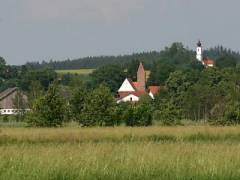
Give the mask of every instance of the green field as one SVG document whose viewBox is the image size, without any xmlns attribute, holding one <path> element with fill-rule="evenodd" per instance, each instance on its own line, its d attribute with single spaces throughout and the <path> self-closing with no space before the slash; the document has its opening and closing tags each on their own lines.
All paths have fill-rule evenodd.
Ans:
<svg viewBox="0 0 240 180">
<path fill-rule="evenodd" d="M 56 70 L 56 71 L 59 75 L 70 74 L 86 75 L 88 75 L 92 73 L 95 69 L 78 69 L 76 70 Z M 146 71 L 146 78 L 148 79 L 150 75 L 150 71 Z"/>
<path fill-rule="evenodd" d="M 65 74 L 69 74 L 67 73 L 71 74 L 86 75 L 92 74 L 91 73 L 95 70 L 93 69 L 78 69 L 76 70 L 56 70 L 57 73 L 61 75 Z"/>
<path fill-rule="evenodd" d="M 139 128 L 128 128 L 124 127 L 114 128 L 88 128 L 84 129 L 76 128 L 48 129 L 3 128 L 0 131 L 0 179 L 8 180 L 9 179 L 16 180 L 20 179 L 29 180 L 36 179 L 43 180 L 54 179 L 58 180 L 65 179 L 81 179 L 85 180 L 92 179 L 120 179 L 124 180 L 129 179 L 213 179 L 240 179 L 240 127 L 220 127 L 198 126 L 187 126 L 185 127 L 161 127 Z"/>
</svg>

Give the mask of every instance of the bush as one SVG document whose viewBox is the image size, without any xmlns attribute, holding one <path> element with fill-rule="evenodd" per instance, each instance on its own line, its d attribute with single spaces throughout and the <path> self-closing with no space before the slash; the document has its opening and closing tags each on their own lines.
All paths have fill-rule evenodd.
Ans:
<svg viewBox="0 0 240 180">
<path fill-rule="evenodd" d="M 3 122 L 9 122 L 9 116 L 8 115 L 4 115 L 3 118 Z"/>
<path fill-rule="evenodd" d="M 152 125 L 152 114 L 151 107 L 149 105 L 143 104 L 132 104 L 134 105 L 129 105 L 127 109 L 124 113 L 123 117 L 127 126 L 147 126 Z"/>
<path fill-rule="evenodd" d="M 168 125 L 166 126 L 174 125 L 178 125 L 182 123 L 180 123 L 181 117 L 181 113 L 175 105 L 170 102 L 169 102 L 164 105 L 162 105 L 161 109 L 156 111 L 155 111 L 154 115 L 155 113 L 155 118 L 159 120 L 160 121 L 162 125 Z"/>
<path fill-rule="evenodd" d="M 224 116 L 227 123 L 228 124 L 240 124 L 240 104 L 239 102 L 235 102 L 227 106 L 227 108 Z"/>
</svg>

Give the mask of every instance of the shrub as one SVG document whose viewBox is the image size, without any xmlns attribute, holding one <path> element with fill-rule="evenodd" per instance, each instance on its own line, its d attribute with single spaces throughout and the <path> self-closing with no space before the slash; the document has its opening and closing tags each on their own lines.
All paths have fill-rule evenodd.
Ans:
<svg viewBox="0 0 240 180">
<path fill-rule="evenodd" d="M 181 114 L 180 110 L 178 110 L 178 109 L 175 105 L 170 102 L 167 103 L 161 107 L 161 109 L 157 111 L 157 115 L 156 113 L 155 115 L 155 119 L 156 118 L 160 121 L 162 125 L 168 125 L 166 126 L 174 125 L 178 125 L 180 124 Z M 156 115 L 158 116 L 157 118 Z"/>
<path fill-rule="evenodd" d="M 226 121 L 227 121 L 228 124 L 240 124 L 240 104 L 239 102 L 235 102 L 227 106 L 227 108 L 224 116 Z"/>
<path fill-rule="evenodd" d="M 147 126 L 152 125 L 152 114 L 151 107 L 149 105 L 143 104 L 132 104 L 134 105 L 129 105 L 125 112 L 123 116 L 126 124 L 128 126 Z"/>
</svg>

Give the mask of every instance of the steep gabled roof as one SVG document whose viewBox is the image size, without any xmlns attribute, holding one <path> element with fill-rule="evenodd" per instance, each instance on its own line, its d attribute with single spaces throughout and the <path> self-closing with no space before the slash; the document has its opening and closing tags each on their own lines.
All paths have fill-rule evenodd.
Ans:
<svg viewBox="0 0 240 180">
<path fill-rule="evenodd" d="M 127 77 L 119 89 L 118 92 L 132 91 L 136 91 L 136 89 L 134 85 L 132 80 L 128 78 Z"/>
<path fill-rule="evenodd" d="M 149 91 L 150 92 L 154 95 L 158 93 L 160 90 L 160 86 L 150 86 L 148 87 Z"/>
<path fill-rule="evenodd" d="M 8 96 L 14 92 L 19 88 L 15 87 L 13 88 L 9 88 L 1 93 L 0 94 L 0 100 L 1 100 Z"/>
<path fill-rule="evenodd" d="M 134 89 L 135 90 L 137 90 L 135 84 L 136 86 L 136 82 L 133 82 L 132 79 L 128 78 L 127 79 L 131 85 Z"/>
</svg>

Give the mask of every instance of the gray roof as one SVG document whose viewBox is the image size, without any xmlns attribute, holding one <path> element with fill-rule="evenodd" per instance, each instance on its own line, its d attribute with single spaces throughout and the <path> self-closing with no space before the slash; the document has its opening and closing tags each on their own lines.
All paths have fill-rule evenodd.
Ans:
<svg viewBox="0 0 240 180">
<path fill-rule="evenodd" d="M 19 88 L 15 87 L 13 88 L 9 88 L 4 91 L 0 93 L 0 100 L 1 100 L 8 96 L 14 92 Z"/>
</svg>

